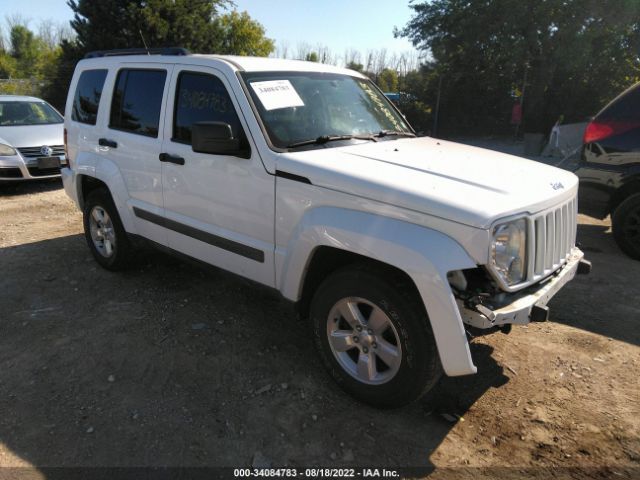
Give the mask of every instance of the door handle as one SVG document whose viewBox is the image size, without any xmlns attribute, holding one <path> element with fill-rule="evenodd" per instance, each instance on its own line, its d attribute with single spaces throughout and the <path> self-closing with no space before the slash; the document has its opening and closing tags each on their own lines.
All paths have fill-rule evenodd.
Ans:
<svg viewBox="0 0 640 480">
<path fill-rule="evenodd" d="M 183 165 L 185 164 L 185 160 L 183 157 L 177 156 L 172 155 L 167 153 L 160 153 L 159 158 L 161 162 L 173 163 L 179 165 Z"/>
<path fill-rule="evenodd" d="M 117 148 L 117 142 L 104 138 L 100 138 L 98 141 L 99 145 L 102 146 L 114 148 Z"/>
</svg>

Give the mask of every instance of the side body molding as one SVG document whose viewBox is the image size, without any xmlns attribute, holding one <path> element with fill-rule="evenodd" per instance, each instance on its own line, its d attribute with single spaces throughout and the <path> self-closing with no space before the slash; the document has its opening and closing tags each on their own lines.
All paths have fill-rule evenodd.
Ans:
<svg viewBox="0 0 640 480">
<path fill-rule="evenodd" d="M 328 246 L 363 255 L 394 266 L 406 272 L 415 283 L 428 313 L 437 344 L 442 365 L 447 375 L 456 376 L 476 373 L 477 369 L 472 361 L 462 320 L 452 292 L 447 280 L 447 271 L 472 268 L 477 265 L 456 241 L 440 232 L 428 228 L 394 219 L 362 212 L 332 207 L 320 207 L 307 210 L 290 237 L 285 251 L 276 252 L 284 256 L 276 279 L 282 293 L 287 299 L 299 300 L 307 267 L 315 249 L 320 246 Z"/>
</svg>

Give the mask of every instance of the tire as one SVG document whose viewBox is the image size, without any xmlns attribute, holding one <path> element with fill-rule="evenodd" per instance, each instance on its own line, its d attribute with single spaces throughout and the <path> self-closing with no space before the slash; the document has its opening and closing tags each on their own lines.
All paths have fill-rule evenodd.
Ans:
<svg viewBox="0 0 640 480">
<path fill-rule="evenodd" d="M 640 193 L 629 196 L 614 211 L 612 217 L 612 227 L 614 239 L 623 252 L 633 259 L 640 260 Z"/>
<path fill-rule="evenodd" d="M 104 187 L 91 191 L 84 203 L 83 220 L 85 238 L 95 260 L 105 269 L 115 271 L 126 268 L 131 257 L 132 247 L 122 224 L 116 208 L 109 192 Z"/>
<path fill-rule="evenodd" d="M 316 347 L 327 370 L 341 388 L 360 401 L 381 408 L 400 407 L 416 400 L 433 387 L 443 374 L 433 334 L 428 317 L 412 283 L 401 276 L 387 270 L 360 265 L 338 270 L 325 279 L 315 293 L 311 303 L 310 315 Z"/>
</svg>

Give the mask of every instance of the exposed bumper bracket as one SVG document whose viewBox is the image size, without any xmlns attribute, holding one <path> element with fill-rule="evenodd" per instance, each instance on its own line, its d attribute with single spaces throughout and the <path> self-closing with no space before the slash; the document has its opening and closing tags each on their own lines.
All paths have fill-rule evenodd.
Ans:
<svg viewBox="0 0 640 480">
<path fill-rule="evenodd" d="M 590 273 L 591 263 L 583 259 L 584 253 L 577 248 L 573 248 L 566 264 L 553 275 L 538 284 L 510 295 L 512 300 L 509 304 L 493 309 L 485 305 L 475 305 L 476 311 L 466 308 L 461 300 L 457 300 L 464 323 L 482 329 L 486 329 L 508 324 L 526 324 L 532 321 L 539 322 L 547 321 L 549 317 L 549 310 L 546 305 L 555 294 L 578 273 Z"/>
</svg>

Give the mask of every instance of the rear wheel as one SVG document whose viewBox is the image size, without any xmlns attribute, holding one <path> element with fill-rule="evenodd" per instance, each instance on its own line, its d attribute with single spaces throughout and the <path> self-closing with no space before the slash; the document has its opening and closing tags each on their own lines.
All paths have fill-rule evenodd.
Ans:
<svg viewBox="0 0 640 480">
<path fill-rule="evenodd" d="M 612 227 L 614 238 L 622 251 L 632 258 L 640 261 L 640 193 L 632 195 L 623 201 L 615 210 L 612 217 Z"/>
<path fill-rule="evenodd" d="M 123 227 L 115 205 L 108 191 L 100 187 L 89 194 L 84 204 L 83 217 L 84 230 L 87 243 L 96 261 L 103 267 L 109 270 L 120 270 L 126 267 L 132 249 L 129 240 Z"/>
<path fill-rule="evenodd" d="M 424 308 L 411 283 L 387 271 L 361 266 L 339 270 L 328 277 L 317 290 L 311 303 L 311 317 L 316 345 L 325 366 L 336 382 L 346 391 L 361 401 L 379 407 L 398 407 L 416 400 L 432 387 L 441 376 L 441 368 L 433 334 Z"/>
</svg>

